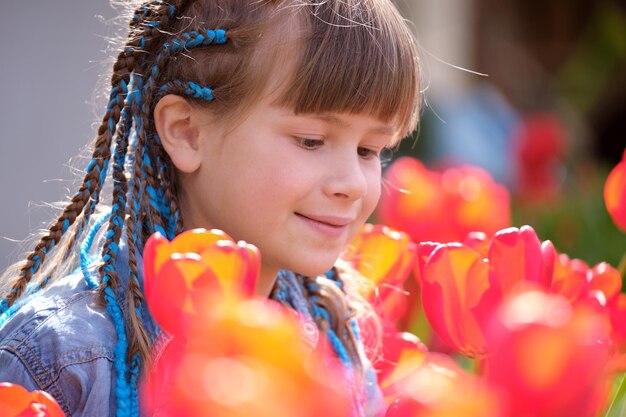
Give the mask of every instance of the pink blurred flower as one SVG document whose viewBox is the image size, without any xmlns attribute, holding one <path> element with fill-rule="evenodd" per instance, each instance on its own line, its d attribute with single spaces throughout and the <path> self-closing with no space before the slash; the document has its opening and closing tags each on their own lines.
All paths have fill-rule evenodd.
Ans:
<svg viewBox="0 0 626 417">
<path fill-rule="evenodd" d="M 499 390 L 507 404 L 507 417 L 543 417 L 564 416 L 593 417 L 601 410 L 608 392 L 606 369 L 610 346 L 610 335 L 611 327 L 606 314 L 595 306 L 581 303 L 574 306 L 562 296 L 548 294 L 542 291 L 535 290 L 523 292 L 510 298 L 504 303 L 491 326 L 487 337 L 492 348 L 486 360 L 487 380 L 495 390 Z"/>
<path fill-rule="evenodd" d="M 343 417 L 349 414 L 349 387 L 341 382 L 346 379 L 332 363 L 326 364 L 319 351 L 310 352 L 304 345 L 294 321 L 272 305 L 259 300 L 237 301 L 217 298 L 214 304 L 203 310 L 190 329 L 184 343 L 175 337 L 148 374 L 142 390 L 142 402 L 147 412 L 172 417 L 247 416 L 270 417 Z"/>
<path fill-rule="evenodd" d="M 470 231 L 480 231 L 491 234 L 510 224 L 510 199 L 508 191 L 502 186 L 496 183 L 487 172 L 477 167 L 469 166 L 454 167 L 441 172 L 428 170 L 419 160 L 406 157 L 395 161 L 385 172 L 385 180 L 386 188 L 382 195 L 377 214 L 379 220 L 388 226 L 408 233 L 415 242 L 430 241 L 448 242 L 462 240 Z"/>
<path fill-rule="evenodd" d="M 463 370 L 448 356 L 437 354 L 428 354 L 420 364 L 396 379 L 395 386 L 396 397 L 388 409 L 385 417 L 503 417 L 501 410 L 500 400 L 496 394 L 483 384 L 479 378 Z"/>
</svg>

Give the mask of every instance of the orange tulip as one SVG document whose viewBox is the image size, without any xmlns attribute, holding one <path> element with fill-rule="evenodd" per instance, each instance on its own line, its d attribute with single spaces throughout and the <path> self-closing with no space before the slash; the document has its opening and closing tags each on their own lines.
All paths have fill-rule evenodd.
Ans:
<svg viewBox="0 0 626 417">
<path fill-rule="evenodd" d="M 495 388 L 499 389 L 507 400 L 507 416 L 514 417 L 532 416 L 537 417 L 570 416 L 589 417 L 596 415 L 603 403 L 599 400 L 606 396 L 607 378 L 605 373 L 610 343 L 610 325 L 607 315 L 593 305 L 581 304 L 574 306 L 562 296 L 548 294 L 542 291 L 525 291 L 508 299 L 500 309 L 495 322 L 491 327 L 488 336 L 492 349 L 490 356 L 486 360 L 487 380 Z"/>
<path fill-rule="evenodd" d="M 241 242 L 236 243 L 222 231 L 197 229 L 183 232 L 171 242 L 157 233 L 150 237 L 145 246 L 143 262 L 144 267 L 146 299 L 153 315 L 162 328 L 171 334 L 178 334 L 188 325 L 209 294 L 216 293 L 228 297 L 250 297 L 254 294 L 258 280 L 260 265 L 260 257 L 258 249 L 252 245 Z"/>
<path fill-rule="evenodd" d="M 622 157 L 622 161 L 617 164 L 612 170 L 606 180 L 604 191 L 604 198 L 607 210 L 615 223 L 622 231 L 626 232 L 626 149 L 625 149 Z"/>
<path fill-rule="evenodd" d="M 51 395 L 43 391 L 36 391 L 28 392 L 26 389 L 19 385 L 8 383 L 0 383 L 0 416 L 5 417 L 64 417 L 65 415 L 56 401 Z"/>
<path fill-rule="evenodd" d="M 187 416 L 192 417 L 226 416 L 292 417 L 344 416 L 349 414 L 348 388 L 337 382 L 343 380 L 334 368 L 321 366 L 324 362 L 317 351 L 310 352 L 304 346 L 293 320 L 272 305 L 259 300 L 237 301 L 217 298 L 210 309 L 204 309 L 189 330 L 186 343 L 171 346 L 152 368 L 142 389 L 142 401 L 149 414 L 157 410 L 160 414 L 169 417 Z"/>
<path fill-rule="evenodd" d="M 416 254 L 416 245 L 411 241 L 406 233 L 395 231 L 383 225 L 365 224 L 340 257 L 363 277 L 367 279 L 368 283 L 361 290 L 362 295 L 370 301 L 379 315 L 388 320 L 393 321 L 403 316 L 406 310 L 407 295 L 403 289 L 403 285 L 412 269 Z"/>
<path fill-rule="evenodd" d="M 389 167 L 385 174 L 386 191 L 381 197 L 378 212 L 379 220 L 390 227 L 407 232 L 416 243 L 429 240 L 442 242 L 461 241 L 470 231 L 480 231 L 490 234 L 510 224 L 510 198 L 506 188 L 494 182 L 487 172 L 477 167 L 469 166 L 449 168 L 441 173 L 429 170 L 418 160 L 411 158 L 400 158 Z"/>
</svg>

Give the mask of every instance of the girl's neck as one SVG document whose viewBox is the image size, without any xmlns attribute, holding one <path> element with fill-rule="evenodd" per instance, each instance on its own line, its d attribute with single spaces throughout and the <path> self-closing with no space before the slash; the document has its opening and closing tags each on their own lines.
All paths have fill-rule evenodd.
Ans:
<svg viewBox="0 0 626 417">
<path fill-rule="evenodd" d="M 262 267 L 260 273 L 258 284 L 256 289 L 256 293 L 258 296 L 268 298 L 276 280 L 279 270 L 275 268 Z"/>
</svg>

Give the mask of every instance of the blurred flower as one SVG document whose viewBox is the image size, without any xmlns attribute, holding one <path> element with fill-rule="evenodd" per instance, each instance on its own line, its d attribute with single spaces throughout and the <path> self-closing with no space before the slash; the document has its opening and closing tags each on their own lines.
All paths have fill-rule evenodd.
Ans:
<svg viewBox="0 0 626 417">
<path fill-rule="evenodd" d="M 506 189 L 495 182 L 487 172 L 475 166 L 465 166 L 449 168 L 441 173 L 429 170 L 418 160 L 406 157 L 396 160 L 385 172 L 386 191 L 382 195 L 377 214 L 380 221 L 388 226 L 408 233 L 415 242 L 430 241 L 448 242 L 462 240 L 470 231 L 480 231 L 490 234 L 510 224 L 510 198 Z"/>
<path fill-rule="evenodd" d="M 218 230 L 195 229 L 181 233 L 171 242 L 157 233 L 150 237 L 145 246 L 143 262 L 144 267 L 146 299 L 154 317 L 162 328 L 171 334 L 177 334 L 183 331 L 188 322 L 192 321 L 199 308 L 212 293 L 227 297 L 250 297 L 254 294 L 259 276 L 260 260 L 259 251 L 252 245 L 242 242 L 237 243 L 224 233 Z"/>
<path fill-rule="evenodd" d="M 561 121 L 554 114 L 532 114 L 523 121 L 515 134 L 516 152 L 518 165 L 517 192 L 524 201 L 543 201 L 557 197 L 561 182 L 560 174 L 561 162 L 566 146 L 565 129 Z"/>
<path fill-rule="evenodd" d="M 622 157 L 622 161 L 615 166 L 607 178 L 604 189 L 604 198 L 607 210 L 615 223 L 622 231 L 626 232 L 626 149 L 625 149 Z"/>
<path fill-rule="evenodd" d="M 401 379 L 396 382 L 397 397 L 392 403 L 387 412 L 385 417 L 498 417 L 503 415 L 500 410 L 500 399 L 476 377 L 464 371 L 450 358 L 443 355 L 429 354 L 421 364 Z"/>
<path fill-rule="evenodd" d="M 144 257 L 147 303 L 156 320 L 171 336 L 144 376 L 141 391 L 142 404 L 145 412 L 170 417 L 247 416 L 288 417 L 346 416 L 349 412 L 349 394 L 352 388 L 336 362 L 324 356 L 322 351 L 312 351 L 300 336 L 299 322 L 276 304 L 254 297 L 259 267 L 259 254 L 256 248 L 243 242 L 236 243 L 220 231 L 195 230 L 182 233 L 171 242 L 159 235 L 152 236 L 147 242 Z"/>
<path fill-rule="evenodd" d="M 369 282 L 360 288 L 361 294 L 372 303 L 377 313 L 386 320 L 393 321 L 403 316 L 406 311 L 407 294 L 403 291 L 403 285 L 412 269 L 416 253 L 416 245 L 411 241 L 406 233 L 393 230 L 383 225 L 365 224 L 347 247 L 340 257 Z"/>
<path fill-rule="evenodd" d="M 408 332 L 390 331 L 383 332 L 382 349 L 382 356 L 380 360 L 374 362 L 379 384 L 383 392 L 384 397 L 389 401 L 395 399 L 398 394 L 396 391 L 398 382 L 422 365 L 428 352 L 427 347 L 422 343 L 418 337 Z"/>
<path fill-rule="evenodd" d="M 65 415 L 56 401 L 51 395 L 43 391 L 34 391 L 30 392 L 19 385 L 8 383 L 0 383 L 0 416 L 5 417 L 64 417 Z"/>
<path fill-rule="evenodd" d="M 532 290 L 516 295 L 505 301 L 489 331 L 488 337 L 492 350 L 486 361 L 486 378 L 493 388 L 500 390 L 507 403 L 507 416 L 514 417 L 523 416 L 544 417 L 563 416 L 592 417 L 599 412 L 608 393 L 606 369 L 610 343 L 610 325 L 607 315 L 593 305 L 581 304 L 574 306 L 562 296 L 548 294 L 542 291 Z"/>
<path fill-rule="evenodd" d="M 158 412 L 167 417 L 251 416 L 266 417 L 343 417 L 349 414 L 348 387 L 337 381 L 344 381 L 345 377 L 331 366 L 325 366 L 319 351 L 310 352 L 304 346 L 293 320 L 283 314 L 281 310 L 259 300 L 236 301 L 217 298 L 214 304 L 202 310 L 197 320 L 193 322 L 185 342 L 166 350 L 148 375 L 142 391 L 142 401 L 148 412 Z"/>
</svg>

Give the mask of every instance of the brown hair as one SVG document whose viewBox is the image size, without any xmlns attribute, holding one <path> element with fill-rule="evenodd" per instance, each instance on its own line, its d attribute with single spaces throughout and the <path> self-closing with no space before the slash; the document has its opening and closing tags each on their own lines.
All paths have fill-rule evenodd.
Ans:
<svg viewBox="0 0 626 417">
<path fill-rule="evenodd" d="M 182 80 L 213 88 L 214 100 L 208 103 L 200 98 L 186 97 L 199 106 L 207 106 L 216 116 L 234 121 L 244 113 L 247 107 L 268 90 L 269 75 L 294 55 L 286 55 L 283 48 L 298 46 L 292 72 L 281 87 L 278 103 L 294 109 L 296 113 L 327 112 L 366 113 L 396 124 L 399 140 L 415 129 L 420 105 L 420 90 L 416 49 L 411 33 L 390 0 L 331 0 L 312 2 L 301 0 L 173 0 L 148 2 L 137 7 L 131 20 L 128 38 L 113 67 L 110 101 L 98 131 L 91 162 L 79 190 L 19 268 L 19 272 L 5 298 L 9 307 L 20 297 L 33 277 L 41 275 L 41 266 L 54 248 L 65 259 L 88 227 L 99 204 L 105 183 L 112 186 L 111 204 L 113 211 L 107 227 L 99 272 L 104 281 L 99 287 L 103 302 L 107 302 L 107 288 L 115 290 L 120 283 L 114 267 L 121 235 L 125 230 L 131 274 L 127 289 L 129 304 L 125 310 L 130 358 L 139 352 L 144 359 L 149 355 L 150 342 L 137 311 L 143 300 L 138 279 L 137 254 L 141 252 L 146 240 L 156 229 L 172 237 L 182 230 L 182 216 L 178 207 L 178 192 L 175 170 L 156 137 L 152 118 L 154 107 L 162 95 L 160 86 Z M 330 322 L 317 321 L 321 328 L 329 326 L 336 329 L 354 360 L 360 360 L 359 350 L 349 323 L 350 309 L 328 279 L 306 278 L 319 282 L 316 298 L 329 312 Z M 188 39 L 184 36 L 208 29 L 225 29 L 228 42 L 204 47 L 187 47 L 177 52 L 163 53 L 174 39 Z M 129 132 L 135 128 L 136 142 L 129 140 Z M 112 172 L 108 180 L 109 164 Z"/>
</svg>

